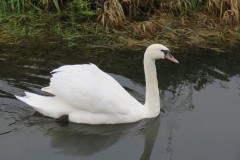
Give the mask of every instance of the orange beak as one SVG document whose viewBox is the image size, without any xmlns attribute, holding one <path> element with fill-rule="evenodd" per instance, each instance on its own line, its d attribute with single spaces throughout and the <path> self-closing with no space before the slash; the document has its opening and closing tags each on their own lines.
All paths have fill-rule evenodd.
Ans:
<svg viewBox="0 0 240 160">
<path fill-rule="evenodd" d="M 165 58 L 175 63 L 179 63 L 177 59 L 176 59 L 169 53 L 168 52 L 165 56 Z"/>
</svg>

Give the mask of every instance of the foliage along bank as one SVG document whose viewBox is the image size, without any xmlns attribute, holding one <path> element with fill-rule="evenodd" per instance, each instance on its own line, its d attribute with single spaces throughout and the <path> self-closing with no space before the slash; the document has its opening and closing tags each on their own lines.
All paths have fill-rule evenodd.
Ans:
<svg viewBox="0 0 240 160">
<path fill-rule="evenodd" d="M 239 43 L 240 39 L 240 28 L 239 24 L 240 18 L 240 1 L 236 0 L 178 0 L 174 1 L 166 0 L 70 0 L 2 0 L 0 3 L 0 42 L 13 44 L 20 43 L 24 43 L 30 40 L 42 41 L 52 43 L 65 42 L 69 45 L 76 45 L 79 43 L 86 43 L 92 45 L 100 45 L 124 47 L 139 48 L 152 43 L 163 43 L 169 46 L 175 47 L 182 46 L 195 46 L 203 48 L 211 48 L 217 50 Z"/>
</svg>

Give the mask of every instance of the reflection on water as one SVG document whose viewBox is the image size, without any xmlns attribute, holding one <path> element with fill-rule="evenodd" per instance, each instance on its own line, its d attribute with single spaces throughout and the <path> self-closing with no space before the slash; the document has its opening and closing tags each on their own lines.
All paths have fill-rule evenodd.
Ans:
<svg viewBox="0 0 240 160">
<path fill-rule="evenodd" d="M 51 45 L 47 46 L 35 45 L 27 47 L 23 46 L 16 46 L 12 47 L 2 46 L 0 48 L 0 159 L 8 160 L 57 159 L 131 159 L 154 159 L 173 160 L 232 159 L 240 159 L 240 133 L 239 118 L 240 110 L 239 106 L 240 100 L 240 60 L 239 51 L 217 55 L 201 50 L 193 50 L 198 54 L 190 54 L 188 50 L 173 54 L 180 62 L 179 66 L 165 61 L 158 62 L 157 65 L 162 111 L 159 117 L 130 124 L 108 125 L 99 125 L 95 126 L 69 123 L 58 123 L 53 119 L 45 117 L 37 113 L 25 104 L 15 99 L 14 95 L 23 95 L 24 90 L 41 94 L 40 88 L 48 85 L 50 77 L 49 72 L 55 68 L 65 64 L 88 63 L 94 63 L 115 78 L 122 85 L 140 102 L 144 104 L 145 88 L 142 62 L 143 56 L 143 51 L 134 51 L 134 53 L 122 52 L 98 48 L 96 49 L 83 47 L 67 48 Z"/>
</svg>

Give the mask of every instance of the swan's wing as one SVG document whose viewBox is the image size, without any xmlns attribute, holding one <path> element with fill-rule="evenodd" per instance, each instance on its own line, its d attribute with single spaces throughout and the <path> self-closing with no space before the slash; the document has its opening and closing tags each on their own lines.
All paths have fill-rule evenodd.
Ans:
<svg viewBox="0 0 240 160">
<path fill-rule="evenodd" d="M 124 114 L 127 113 L 130 106 L 126 106 L 125 104 L 134 104 L 136 100 L 126 91 L 122 87 L 121 85 L 110 76 L 102 71 L 96 66 L 92 64 L 87 65 L 69 65 L 61 67 L 53 71 L 53 76 L 51 79 L 50 86 L 42 90 L 45 90 L 57 96 L 69 104 L 74 107 L 88 112 L 97 113 L 110 113 L 114 114 L 115 113 L 119 114 L 120 113 Z"/>
</svg>

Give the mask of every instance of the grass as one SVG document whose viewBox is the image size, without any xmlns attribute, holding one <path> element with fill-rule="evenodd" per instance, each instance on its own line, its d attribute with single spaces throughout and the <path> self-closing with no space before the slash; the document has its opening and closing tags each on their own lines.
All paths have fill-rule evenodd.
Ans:
<svg viewBox="0 0 240 160">
<path fill-rule="evenodd" d="M 98 14 L 98 18 L 96 19 L 100 22 L 99 23 L 108 28 L 108 27 L 112 27 L 123 26 L 124 24 L 125 19 L 125 15 L 121 4 L 120 1 L 116 0 L 108 0 L 104 2 L 103 6 L 99 9 Z"/>
<path fill-rule="evenodd" d="M 38 36 L 47 37 L 51 39 L 63 39 L 67 40 L 71 42 L 75 38 L 89 34 L 89 28 L 94 27 L 94 25 L 88 20 L 97 15 L 94 11 L 90 10 L 87 2 L 83 0 L 74 0 L 70 3 L 64 4 L 62 0 L 42 0 L 38 1 L 34 0 L 29 1 L 23 0 L 0 0 L 0 22 L 1 42 L 9 42 L 11 43 L 25 37 L 33 37 Z M 82 23 L 88 24 L 88 28 Z M 95 29 L 92 29 L 94 33 L 91 34 L 95 33 Z"/>
<path fill-rule="evenodd" d="M 209 44 L 214 45 L 222 43 L 228 44 L 232 44 L 240 40 L 239 24 L 240 20 L 240 0 L 178 0 L 174 1 L 168 0 L 98 0 L 94 1 L 90 0 L 0 0 L 0 42 L 17 43 L 24 41 L 30 38 L 40 37 L 40 39 L 48 39 L 54 42 L 65 40 L 69 46 L 77 44 L 79 40 L 84 41 L 91 41 L 91 43 L 106 43 L 110 44 L 117 43 L 124 46 L 131 45 L 141 46 L 150 43 L 154 43 L 159 41 L 169 43 L 173 45 L 182 45 L 187 44 L 196 45 L 200 43 L 204 45 Z M 94 40 L 97 36 L 98 42 Z"/>
<path fill-rule="evenodd" d="M 218 16 L 220 21 L 222 21 L 226 23 L 226 24 L 230 24 L 239 23 L 240 19 L 240 1 L 238 0 L 208 0 L 207 6 L 206 7 L 209 13 L 215 16 Z"/>
<path fill-rule="evenodd" d="M 187 16 L 197 11 L 203 12 L 207 11 L 210 15 L 219 17 L 219 20 L 224 22 L 228 24 L 239 23 L 240 21 L 240 0 L 178 0 L 174 1 L 168 0 L 126 0 L 100 0 L 96 1 L 84 0 L 0 0 L 0 17 L 3 17 L 9 14 L 19 14 L 28 13 L 28 11 L 36 12 L 38 14 L 45 12 L 50 12 L 48 13 L 57 12 L 65 12 L 70 10 L 74 12 L 74 16 L 78 16 L 79 14 L 83 14 L 86 16 L 93 16 L 97 14 L 97 21 L 101 24 L 106 27 L 119 27 L 123 26 L 127 19 L 131 20 L 141 15 L 149 15 L 152 11 L 159 12 L 171 12 L 177 16 Z M 95 2 L 95 10 L 91 10 L 90 5 Z"/>
</svg>

